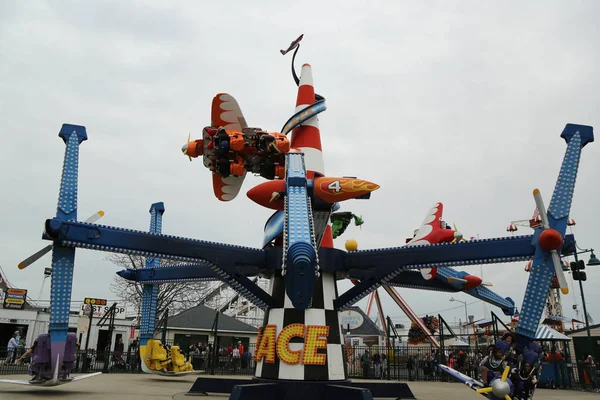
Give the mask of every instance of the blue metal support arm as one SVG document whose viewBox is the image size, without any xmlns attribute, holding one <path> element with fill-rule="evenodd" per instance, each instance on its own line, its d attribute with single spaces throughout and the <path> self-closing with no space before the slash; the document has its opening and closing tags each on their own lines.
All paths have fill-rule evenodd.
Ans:
<svg viewBox="0 0 600 400">
<path fill-rule="evenodd" d="M 215 281 L 220 279 L 216 272 L 212 269 L 208 263 L 202 263 L 198 264 L 190 264 L 164 267 L 137 269 L 125 269 L 116 273 L 125 279 L 137 282 L 154 284 L 193 281 Z M 253 273 L 244 273 L 244 276 L 257 275 L 257 268 L 248 268 L 248 272 L 255 272 Z"/>
<path fill-rule="evenodd" d="M 62 246 L 71 247 L 78 247 L 109 252 L 140 255 L 145 257 L 172 259 L 195 263 L 206 262 L 215 272 L 220 280 L 229 284 L 232 288 L 262 309 L 267 309 L 272 303 L 272 297 L 262 289 L 253 283 L 236 269 L 237 266 L 251 266 L 264 268 L 266 260 L 266 252 L 260 249 L 197 240 L 100 225 L 89 224 L 73 221 L 62 221 L 55 218 L 46 221 L 44 239 L 53 240 Z"/>
<path fill-rule="evenodd" d="M 138 269 L 125 269 L 116 273 L 124 279 L 144 283 L 164 283 L 190 281 L 210 281 L 221 280 L 218 274 L 212 269 L 210 264 L 205 262 L 191 264 L 184 264 L 172 266 L 166 266 Z M 235 267 L 235 271 L 240 274 L 247 277 L 253 277 L 263 273 L 267 275 L 280 272 L 282 268 L 281 261 L 283 248 L 277 247 L 266 248 L 265 251 L 267 261 L 264 269 L 253 266 L 239 266 Z M 344 259 L 346 252 L 338 249 L 330 248 L 320 248 L 318 253 L 321 260 L 325 260 L 323 271 L 335 273 L 344 273 Z"/>
<path fill-rule="evenodd" d="M 337 298 L 334 302 L 335 306 L 340 309 L 347 308 L 361 299 L 380 286 L 387 283 L 404 270 L 436 267 L 440 268 L 467 265 L 474 265 L 526 261 L 533 257 L 535 250 L 534 243 L 532 245 L 533 235 L 477 240 L 464 242 L 382 249 L 358 251 L 346 254 L 345 265 L 348 270 L 372 268 L 373 274 Z M 565 242 L 574 240 L 572 235 L 565 236 Z"/>
<path fill-rule="evenodd" d="M 387 283 L 388 286 L 392 286 L 404 288 L 423 290 L 439 291 L 455 293 L 460 291 L 460 290 L 451 285 L 439 280 L 425 280 L 419 271 L 403 271 Z M 361 275 L 359 271 L 353 270 L 350 274 L 354 279 L 361 280 L 363 279 L 357 277 Z"/>
<path fill-rule="evenodd" d="M 66 246 L 87 248 L 102 251 L 139 255 L 148 257 L 169 259 L 194 262 L 199 260 L 203 260 L 212 264 L 231 263 L 238 265 L 249 265 L 262 267 L 265 262 L 265 252 L 261 249 L 226 244 L 146 232 L 74 221 L 62 221 L 55 218 L 46 221 L 43 239 L 52 240 Z"/>
<path fill-rule="evenodd" d="M 484 301 L 501 309 L 507 315 L 514 315 L 514 303 L 512 299 L 508 298 L 503 298 L 499 295 L 486 287 L 481 285 L 473 289 L 466 290 L 462 290 L 441 280 L 435 279 L 429 280 L 425 280 L 419 271 L 404 270 L 396 276 L 388 281 L 385 285 L 413 289 L 455 293 L 461 291 L 469 295 Z M 361 281 L 373 273 L 359 270 L 350 270 L 349 275 L 353 278 Z"/>
<path fill-rule="evenodd" d="M 154 284 L 144 284 L 142 290 L 142 301 L 140 331 L 140 335 L 141 345 L 146 345 L 148 341 L 154 337 L 155 330 L 155 326 L 159 292 L 159 286 Z M 162 234 L 162 220 L 165 210 L 164 203 L 158 202 L 151 205 L 149 212 L 151 216 L 149 232 L 153 234 Z M 146 258 L 144 269 L 154 268 L 160 265 L 160 260 L 155 258 Z"/>
</svg>

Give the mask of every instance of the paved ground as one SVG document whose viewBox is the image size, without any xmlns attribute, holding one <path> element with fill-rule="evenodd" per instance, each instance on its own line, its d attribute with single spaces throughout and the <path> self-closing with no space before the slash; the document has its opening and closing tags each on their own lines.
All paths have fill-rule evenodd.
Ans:
<svg viewBox="0 0 600 400">
<path fill-rule="evenodd" d="M 14 385 L 0 383 L 0 399 L 23 400 L 45 398 L 95 400 L 107 399 L 114 400 L 122 399 L 131 400 L 180 400 L 192 398 L 185 395 L 197 377 L 191 376 L 172 379 L 140 374 L 106 374 L 70 384 L 52 388 L 36 388 L 28 386 Z M 410 382 L 409 385 L 418 400 L 475 400 L 484 398 L 459 383 L 415 382 Z M 599 394 L 555 390 L 545 390 L 539 389 L 536 393 L 535 400 L 600 400 Z M 227 399 L 229 395 L 216 395 L 200 398 L 210 400 L 222 400 Z M 14 376 L 0 376 L 0 379 L 14 379 L 27 380 L 28 376 L 22 375 Z"/>
</svg>

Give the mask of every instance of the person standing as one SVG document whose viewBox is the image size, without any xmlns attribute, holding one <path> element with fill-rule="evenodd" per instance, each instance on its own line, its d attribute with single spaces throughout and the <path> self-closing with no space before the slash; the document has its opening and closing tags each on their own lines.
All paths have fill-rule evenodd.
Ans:
<svg viewBox="0 0 600 400">
<path fill-rule="evenodd" d="M 17 336 L 18 337 L 19 337 L 19 333 L 17 330 L 12 336 L 8 343 L 7 348 L 7 358 L 6 360 L 7 364 L 11 364 L 15 361 L 14 360 L 18 346 Z"/>
<path fill-rule="evenodd" d="M 597 375 L 597 370 L 592 355 L 588 353 L 585 353 L 583 362 L 584 368 L 584 379 L 586 384 L 591 384 L 593 390 L 598 392 Z"/>
<path fill-rule="evenodd" d="M 370 359 L 368 350 L 365 350 L 364 354 L 361 357 L 361 361 L 363 372 L 363 378 L 368 378 L 369 369 L 370 365 Z"/>
<path fill-rule="evenodd" d="M 238 348 L 236 347 L 237 348 L 233 348 L 231 353 L 233 368 L 233 373 L 235 374 L 237 369 L 240 367 L 240 352 Z"/>
</svg>

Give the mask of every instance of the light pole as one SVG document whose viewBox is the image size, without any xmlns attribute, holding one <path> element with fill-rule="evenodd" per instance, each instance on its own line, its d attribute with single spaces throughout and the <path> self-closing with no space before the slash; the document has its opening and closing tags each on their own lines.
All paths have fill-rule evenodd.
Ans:
<svg viewBox="0 0 600 400">
<path fill-rule="evenodd" d="M 576 249 L 573 253 L 575 261 L 575 269 L 573 265 L 571 268 L 573 271 L 573 279 L 578 280 L 583 308 L 584 316 L 584 321 L 585 321 L 588 339 L 588 344 L 590 347 L 590 352 L 594 351 L 593 350 L 593 342 L 591 336 L 590 328 L 584 294 L 582 282 L 584 280 L 586 280 L 585 272 L 579 271 L 584 268 L 579 264 L 578 254 L 588 253 L 589 252 L 591 253 L 590 258 L 587 264 L 589 266 L 596 266 L 600 265 L 600 261 L 595 255 L 593 249 L 579 249 L 575 242 Z M 581 250 L 578 253 L 577 249 Z M 583 261 L 580 263 L 583 264 Z"/>
<path fill-rule="evenodd" d="M 462 301 L 454 298 L 455 297 L 451 297 L 449 300 L 450 302 L 454 302 L 455 301 L 459 302 L 463 304 L 465 309 L 465 321 L 464 326 L 465 324 L 465 327 L 468 322 L 468 321 L 467 302 Z M 462 326 L 461 329 L 462 331 Z"/>
</svg>

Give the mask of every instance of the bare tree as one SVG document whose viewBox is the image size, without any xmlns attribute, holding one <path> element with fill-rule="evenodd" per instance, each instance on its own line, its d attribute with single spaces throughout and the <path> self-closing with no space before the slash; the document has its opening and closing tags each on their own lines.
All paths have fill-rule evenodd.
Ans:
<svg viewBox="0 0 600 400">
<path fill-rule="evenodd" d="M 157 316 L 160 317 L 166 309 L 169 309 L 169 314 L 172 315 L 200 304 L 201 300 L 206 296 L 209 285 L 207 282 L 179 282 L 177 283 L 167 283 L 159 285 L 157 308 Z M 124 302 L 135 305 L 134 306 L 139 315 L 142 302 L 143 284 L 131 281 L 115 276 L 111 285 L 110 290 L 114 293 Z M 146 262 L 146 258 L 141 256 L 118 254 L 112 254 L 106 258 L 119 267 L 133 269 L 140 269 L 144 267 Z M 161 266 L 165 267 L 182 264 L 171 260 L 161 260 Z"/>
</svg>

